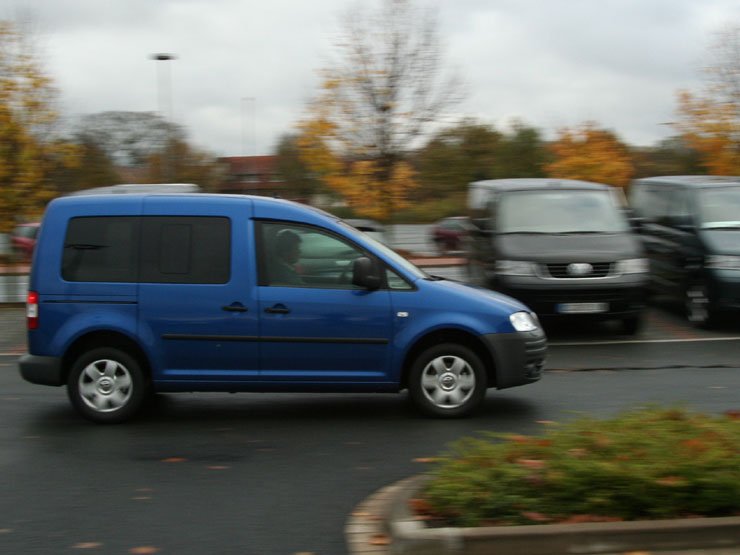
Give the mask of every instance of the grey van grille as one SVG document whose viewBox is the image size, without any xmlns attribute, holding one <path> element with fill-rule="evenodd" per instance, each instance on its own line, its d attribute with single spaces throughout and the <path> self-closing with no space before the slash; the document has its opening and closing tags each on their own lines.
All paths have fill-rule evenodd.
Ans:
<svg viewBox="0 0 740 555">
<path fill-rule="evenodd" d="M 613 263 L 609 262 L 590 262 L 591 270 L 588 274 L 573 274 L 568 272 L 569 263 L 546 264 L 547 271 L 550 277 L 558 279 L 591 278 L 601 278 L 608 277 L 611 273 Z"/>
</svg>

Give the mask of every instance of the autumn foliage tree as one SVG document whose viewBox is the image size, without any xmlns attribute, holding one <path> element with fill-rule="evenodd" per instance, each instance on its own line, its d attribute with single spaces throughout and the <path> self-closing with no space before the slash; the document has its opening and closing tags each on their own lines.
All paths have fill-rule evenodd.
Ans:
<svg viewBox="0 0 740 555">
<path fill-rule="evenodd" d="M 552 177 L 583 180 L 625 187 L 635 173 L 628 148 L 612 131 L 597 128 L 594 123 L 587 123 L 574 129 L 567 128 L 560 131 L 557 139 L 549 146 L 554 160 L 546 166 L 547 174 Z"/>
<path fill-rule="evenodd" d="M 380 10 L 372 13 L 360 5 L 348 13 L 343 21 L 341 38 L 337 46 L 337 62 L 324 70 L 320 92 L 310 105 L 308 117 L 300 124 L 299 144 L 303 158 L 313 173 L 341 195 L 357 213 L 385 220 L 407 203 L 407 193 L 416 186 L 415 175 L 406 157 L 428 130 L 459 97 L 456 81 L 442 77 L 441 51 L 436 21 L 430 12 L 416 9 L 409 0 L 385 0 Z"/>
<path fill-rule="evenodd" d="M 719 33 L 713 49 L 714 62 L 705 69 L 709 80 L 706 90 L 700 94 L 682 90 L 678 94 L 678 113 L 679 119 L 676 126 L 688 144 L 701 153 L 703 163 L 712 175 L 740 175 L 740 24 L 727 28 Z"/>
<path fill-rule="evenodd" d="M 68 167 L 74 165 L 77 152 L 74 146 L 59 139 L 54 132 L 58 117 L 53 107 L 56 92 L 49 77 L 43 72 L 35 54 L 29 37 L 12 22 L 0 20 L 0 231 L 7 231 L 13 224 L 16 217 L 33 217 L 39 214 L 48 200 L 54 196 L 54 188 L 48 177 L 61 166 Z"/>
</svg>

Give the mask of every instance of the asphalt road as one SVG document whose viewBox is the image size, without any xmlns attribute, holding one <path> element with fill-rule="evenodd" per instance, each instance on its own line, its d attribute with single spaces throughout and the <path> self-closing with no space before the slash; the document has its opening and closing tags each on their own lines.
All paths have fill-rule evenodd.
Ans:
<svg viewBox="0 0 740 555">
<path fill-rule="evenodd" d="M 650 309 L 646 328 L 634 337 L 621 336 L 609 325 L 573 327 L 557 323 L 547 326 L 551 344 L 547 375 L 535 385 L 489 393 L 481 411 L 470 420 L 440 421 L 420 418 L 401 395 L 355 395 L 191 394 L 163 396 L 142 418 L 126 426 L 106 427 L 87 423 L 73 413 L 62 389 L 30 385 L 19 378 L 14 360 L 25 346 L 22 309 L 0 309 L 0 553 L 16 554 L 103 553 L 340 555 L 346 553 L 343 526 L 354 507 L 374 490 L 428 468 L 422 460 L 440 454 L 455 438 L 488 430 L 536 434 L 546 421 L 564 421 L 581 413 L 603 416 L 646 403 L 678 404 L 713 413 L 740 408 L 740 325 L 730 324 L 718 331 L 700 332 L 688 328 L 668 304 Z"/>
</svg>

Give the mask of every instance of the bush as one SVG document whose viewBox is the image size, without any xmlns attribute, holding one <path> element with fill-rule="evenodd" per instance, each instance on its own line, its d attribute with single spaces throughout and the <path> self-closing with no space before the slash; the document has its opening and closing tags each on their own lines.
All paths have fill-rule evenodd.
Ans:
<svg viewBox="0 0 740 555">
<path fill-rule="evenodd" d="M 487 434 L 488 438 L 465 438 L 453 444 L 451 453 L 441 458 L 429 481 L 412 505 L 427 517 L 443 525 L 466 526 L 532 524 L 567 522 L 677 518 L 699 516 L 724 516 L 740 514 L 740 421 L 735 412 L 718 418 L 673 408 L 651 408 L 629 412 L 608 420 L 581 419 L 565 425 L 553 425 L 546 434 L 536 437 L 506 434 Z"/>
</svg>

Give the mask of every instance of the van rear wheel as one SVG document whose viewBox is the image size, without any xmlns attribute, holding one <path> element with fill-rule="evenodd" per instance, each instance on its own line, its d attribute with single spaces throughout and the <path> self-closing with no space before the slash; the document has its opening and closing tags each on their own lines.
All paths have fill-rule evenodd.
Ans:
<svg viewBox="0 0 740 555">
<path fill-rule="evenodd" d="M 459 344 L 447 343 L 432 347 L 421 353 L 413 363 L 409 376 L 409 391 L 411 398 L 419 409 L 427 415 L 438 417 L 459 417 L 469 415 L 481 402 L 485 394 L 487 385 L 485 369 L 480 359 L 471 349 Z"/>
<path fill-rule="evenodd" d="M 149 383 L 138 361 L 133 357 L 117 348 L 103 347 L 84 352 L 74 363 L 68 377 L 67 390 L 71 403 L 79 413 L 89 420 L 100 423 L 119 423 L 130 419 L 141 407 L 149 391 Z"/>
</svg>

